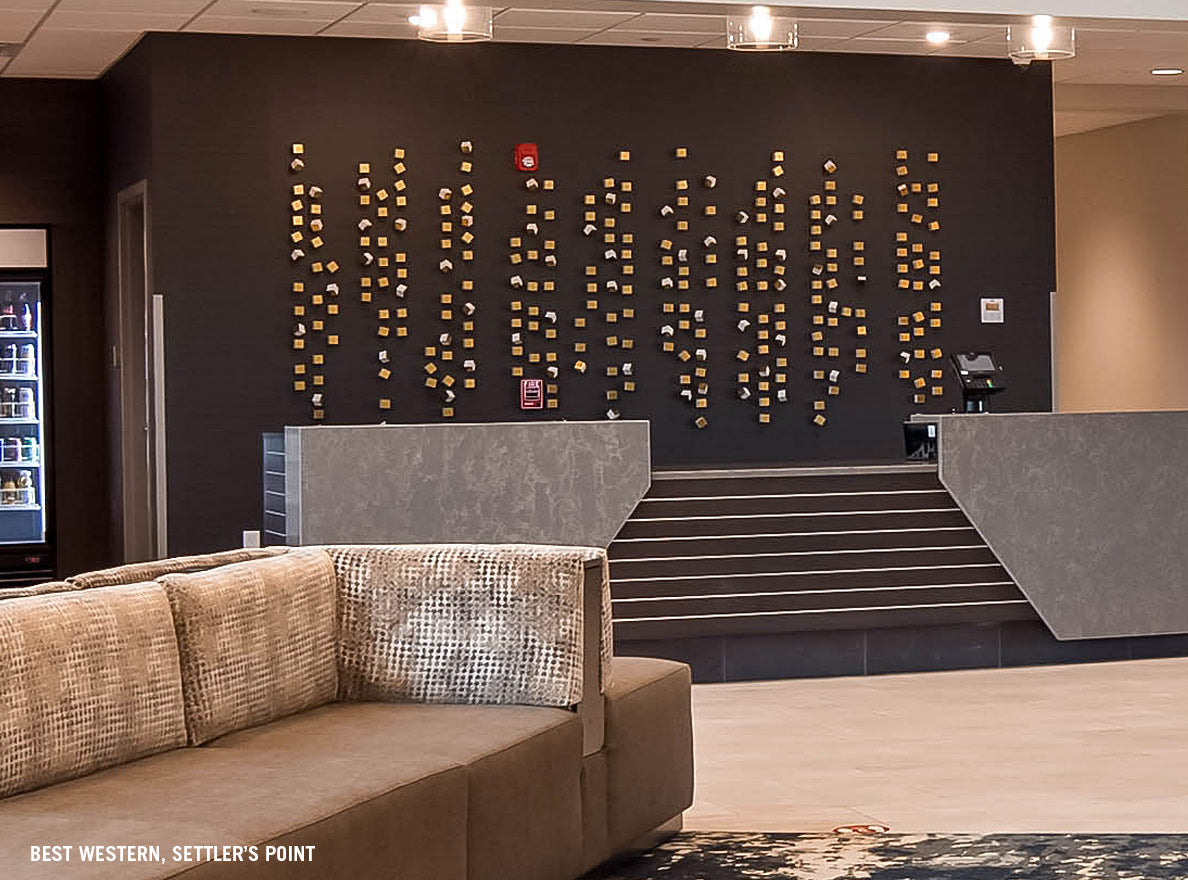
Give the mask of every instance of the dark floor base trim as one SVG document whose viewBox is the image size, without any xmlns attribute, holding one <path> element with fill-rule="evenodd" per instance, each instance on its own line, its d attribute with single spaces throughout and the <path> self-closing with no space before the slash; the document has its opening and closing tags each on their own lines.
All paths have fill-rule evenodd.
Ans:
<svg viewBox="0 0 1188 880">
<path fill-rule="evenodd" d="M 845 630 L 764 635 L 742 635 L 665 640 L 630 641 L 616 640 L 615 651 L 619 655 L 663 657 L 690 663 L 695 682 L 714 682 L 824 677 L 1091 662 L 1188 656 L 1188 635 L 1179 635 L 1059 641 L 1040 622 L 1008 622 L 997 623 Z"/>
</svg>

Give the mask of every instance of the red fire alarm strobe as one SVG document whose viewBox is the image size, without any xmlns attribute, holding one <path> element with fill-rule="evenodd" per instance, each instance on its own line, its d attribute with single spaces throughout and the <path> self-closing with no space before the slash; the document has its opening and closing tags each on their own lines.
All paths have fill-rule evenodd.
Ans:
<svg viewBox="0 0 1188 880">
<path fill-rule="evenodd" d="M 515 146 L 514 156 L 515 166 L 518 170 L 526 172 L 535 172 L 538 168 L 539 161 L 537 144 L 533 143 L 520 143 Z"/>
<path fill-rule="evenodd" d="M 543 409 L 543 379 L 521 379 L 520 386 L 520 406 L 522 410 L 530 410 Z"/>
</svg>

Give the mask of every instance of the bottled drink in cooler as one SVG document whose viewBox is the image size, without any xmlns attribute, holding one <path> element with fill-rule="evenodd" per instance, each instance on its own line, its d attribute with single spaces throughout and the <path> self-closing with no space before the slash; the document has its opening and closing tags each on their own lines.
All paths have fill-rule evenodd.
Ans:
<svg viewBox="0 0 1188 880">
<path fill-rule="evenodd" d="M 11 419 L 16 417 L 17 398 L 17 392 L 15 387 L 9 386 L 0 386 L 0 418 L 7 418 Z"/>
<path fill-rule="evenodd" d="M 29 331 L 33 330 L 33 312 L 27 302 L 22 305 L 20 316 L 20 330 Z"/>
<path fill-rule="evenodd" d="M 18 504 L 31 505 L 36 504 L 36 492 L 31 471 L 27 470 L 21 470 L 18 474 L 17 482 L 16 503 Z"/>
<path fill-rule="evenodd" d="M 33 389 L 29 387 L 23 387 L 18 390 L 18 397 L 16 405 L 16 417 L 23 419 L 35 418 L 34 394 Z"/>
<path fill-rule="evenodd" d="M 24 463 L 33 464 L 39 463 L 39 446 L 37 438 L 31 437 L 19 438 L 19 447 L 18 460 Z"/>
<path fill-rule="evenodd" d="M 16 372 L 24 374 L 35 375 L 37 371 L 37 358 L 35 345 L 31 344 L 26 344 L 21 349 L 19 359 L 16 365 Z"/>
<path fill-rule="evenodd" d="M 4 345 L 0 352 L 0 373 L 15 373 L 17 369 L 18 350 L 15 343 L 9 343 Z"/>
</svg>

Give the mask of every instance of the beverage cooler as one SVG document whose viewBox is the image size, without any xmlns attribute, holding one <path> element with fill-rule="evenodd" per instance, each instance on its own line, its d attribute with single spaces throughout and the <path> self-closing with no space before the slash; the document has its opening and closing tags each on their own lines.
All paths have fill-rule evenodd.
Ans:
<svg viewBox="0 0 1188 880">
<path fill-rule="evenodd" d="M 0 230 L 0 586 L 13 586 L 51 579 L 54 575 L 51 496 L 50 446 L 47 442 L 49 403 L 47 394 L 49 356 L 48 343 L 49 287 L 47 231 L 43 230 L 4 230 Z M 26 234 L 16 240 L 15 250 L 12 241 L 12 233 Z M 33 255 L 26 253 L 33 241 Z"/>
</svg>

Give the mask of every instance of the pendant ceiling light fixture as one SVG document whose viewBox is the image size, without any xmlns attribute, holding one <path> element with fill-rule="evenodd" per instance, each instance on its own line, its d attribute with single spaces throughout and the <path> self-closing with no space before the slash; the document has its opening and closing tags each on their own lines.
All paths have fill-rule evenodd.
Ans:
<svg viewBox="0 0 1188 880">
<path fill-rule="evenodd" d="M 747 16 L 733 15 L 727 17 L 727 45 L 729 49 L 739 51 L 785 51 L 797 48 L 798 42 L 798 31 L 796 22 L 791 18 L 773 17 L 769 8 L 765 6 L 753 6 Z"/>
<path fill-rule="evenodd" d="M 1009 54 L 1012 60 L 1019 64 L 1027 65 L 1032 61 L 1050 61 L 1068 59 L 1075 57 L 1075 29 L 1070 26 L 1057 26 L 1050 15 L 1034 15 L 1029 26 L 1010 26 L 1007 30 L 1007 38 Z"/>
<path fill-rule="evenodd" d="M 461 0 L 448 0 L 444 5 L 421 5 L 416 15 L 409 16 L 409 22 L 418 27 L 418 38 L 425 41 L 447 43 L 468 43 L 492 40 L 492 7 L 466 6 Z"/>
</svg>

